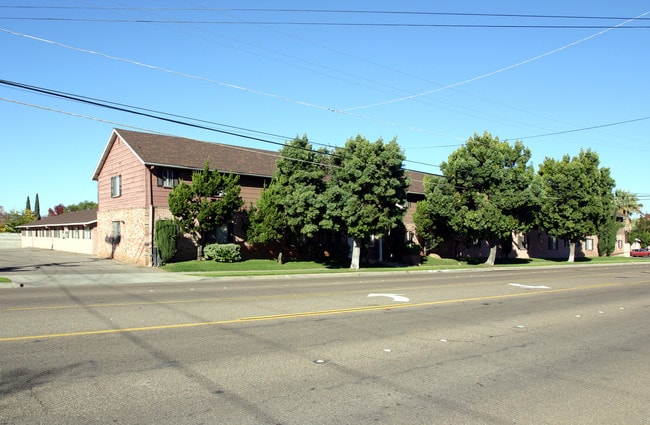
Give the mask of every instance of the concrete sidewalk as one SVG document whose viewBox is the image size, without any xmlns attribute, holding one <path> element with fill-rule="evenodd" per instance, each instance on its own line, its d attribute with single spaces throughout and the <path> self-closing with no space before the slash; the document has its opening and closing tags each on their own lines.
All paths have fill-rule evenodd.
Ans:
<svg viewBox="0 0 650 425">
<path fill-rule="evenodd" d="M 147 283 L 186 282 L 203 280 L 207 278 L 167 272 L 158 269 L 120 263 L 116 261 L 80 254 L 28 248 L 0 249 L 0 276 L 10 279 L 11 283 L 0 283 L 0 288 L 23 287 L 41 287 L 87 285 L 113 285 Z"/>
</svg>

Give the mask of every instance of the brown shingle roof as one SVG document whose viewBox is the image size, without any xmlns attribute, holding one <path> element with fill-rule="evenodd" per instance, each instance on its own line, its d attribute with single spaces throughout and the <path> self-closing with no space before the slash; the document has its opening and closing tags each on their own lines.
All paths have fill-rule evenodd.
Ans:
<svg viewBox="0 0 650 425">
<path fill-rule="evenodd" d="M 152 165 L 199 170 L 205 166 L 205 162 L 209 160 L 210 168 L 222 172 L 254 176 L 271 177 L 275 171 L 276 163 L 280 156 L 278 152 L 200 141 L 181 137 L 149 133 L 120 129 L 115 129 L 93 175 L 93 180 L 97 180 L 99 173 L 116 137 L 122 138 L 145 165 Z M 407 170 L 411 182 L 408 192 L 424 194 L 423 178 L 427 173 Z"/>
<path fill-rule="evenodd" d="M 85 225 L 95 223 L 97 220 L 97 209 L 76 211 L 53 216 L 44 217 L 40 220 L 34 222 L 19 226 L 19 228 L 27 228 L 53 226 L 74 225 Z"/>
<path fill-rule="evenodd" d="M 429 176 L 429 174 L 417 171 L 407 170 L 406 171 L 410 179 L 410 184 L 408 190 L 411 193 L 424 194 L 424 180 L 425 176 Z"/>
<path fill-rule="evenodd" d="M 236 174 L 271 177 L 275 169 L 275 163 L 279 156 L 278 152 L 269 151 L 201 141 L 179 137 L 170 136 L 116 129 L 116 133 L 124 140 L 146 165 L 158 165 L 192 169 L 202 169 L 208 160 L 211 168 L 219 171 Z"/>
</svg>

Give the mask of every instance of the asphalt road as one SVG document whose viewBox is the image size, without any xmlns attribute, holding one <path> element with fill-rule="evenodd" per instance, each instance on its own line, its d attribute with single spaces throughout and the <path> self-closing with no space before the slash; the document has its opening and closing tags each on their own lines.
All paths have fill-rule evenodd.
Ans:
<svg viewBox="0 0 650 425">
<path fill-rule="evenodd" d="M 172 274 L 153 268 L 121 263 L 110 259 L 104 259 L 89 255 L 40 249 L 20 248 L 0 249 L 0 277 L 10 278 L 10 283 L 0 283 L 0 288 L 12 287 L 37 288 L 84 285 L 103 286 L 114 286 L 124 284 L 186 281 L 199 280 L 199 278 L 185 275 Z"/>
<path fill-rule="evenodd" d="M 647 424 L 650 413 L 650 262 L 637 265 L 463 272 L 272 278 L 268 280 L 213 280 L 176 283 L 64 286 L 0 289 L 0 423 L 247 424 L 584 424 Z"/>
</svg>

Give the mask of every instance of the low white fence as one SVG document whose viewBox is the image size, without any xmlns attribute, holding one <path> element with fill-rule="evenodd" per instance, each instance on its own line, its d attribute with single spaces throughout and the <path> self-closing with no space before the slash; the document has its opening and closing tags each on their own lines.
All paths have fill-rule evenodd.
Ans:
<svg viewBox="0 0 650 425">
<path fill-rule="evenodd" d="M 21 237 L 20 233 L 0 233 L 0 249 L 10 249 L 21 248 Z"/>
</svg>

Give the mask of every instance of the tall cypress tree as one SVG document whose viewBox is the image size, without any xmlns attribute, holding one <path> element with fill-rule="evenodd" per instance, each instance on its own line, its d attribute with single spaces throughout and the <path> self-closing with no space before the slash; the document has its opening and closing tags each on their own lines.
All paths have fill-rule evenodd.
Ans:
<svg viewBox="0 0 650 425">
<path fill-rule="evenodd" d="M 35 200 L 34 213 L 37 218 L 37 220 L 39 220 L 41 219 L 40 208 L 39 196 L 37 192 Z"/>
<path fill-rule="evenodd" d="M 27 197 L 25 209 L 27 211 L 31 211 L 31 203 L 30 198 L 28 195 Z"/>
</svg>

